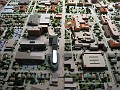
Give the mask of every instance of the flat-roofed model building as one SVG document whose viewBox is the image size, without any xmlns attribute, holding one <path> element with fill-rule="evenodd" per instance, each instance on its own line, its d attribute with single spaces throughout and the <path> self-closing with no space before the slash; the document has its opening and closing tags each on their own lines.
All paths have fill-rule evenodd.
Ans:
<svg viewBox="0 0 120 90">
<path fill-rule="evenodd" d="M 49 3 L 51 1 L 49 0 L 39 0 L 39 3 L 46 4 L 44 3 Z"/>
<path fill-rule="evenodd" d="M 106 65 L 104 57 L 101 52 L 87 52 L 83 53 L 82 57 L 83 61 L 83 65 L 84 69 L 94 69 L 92 70 L 97 69 L 105 69 L 106 67 Z"/>
<path fill-rule="evenodd" d="M 56 13 L 55 18 L 60 19 L 62 18 L 62 14 L 57 14 Z"/>
<path fill-rule="evenodd" d="M 90 48 L 91 51 L 97 51 L 98 49 L 98 45 L 95 43 L 91 43 Z"/>
<path fill-rule="evenodd" d="M 47 33 L 48 31 L 48 25 L 39 25 L 38 28 L 40 28 L 42 31 L 42 33 Z"/>
<path fill-rule="evenodd" d="M 66 83 L 70 83 L 68 84 L 73 83 L 73 78 L 65 78 L 64 81 Z"/>
<path fill-rule="evenodd" d="M 5 6 L 3 10 L 0 12 L 5 13 L 13 13 L 14 12 L 13 8 L 14 10 L 14 6 Z"/>
<path fill-rule="evenodd" d="M 58 4 L 58 1 L 60 0 L 51 0 L 49 1 L 53 4 Z"/>
<path fill-rule="evenodd" d="M 46 44 L 43 42 L 37 41 L 39 40 L 35 41 L 31 41 L 30 40 L 26 41 L 22 41 L 20 44 L 20 49 L 23 50 L 42 50 L 42 51 L 46 49 Z"/>
<path fill-rule="evenodd" d="M 86 32 L 81 32 L 83 31 L 79 32 L 74 33 L 76 34 L 76 38 L 82 42 L 85 43 L 91 43 L 95 41 L 91 32 L 92 31 Z"/>
<path fill-rule="evenodd" d="M 27 27 L 28 36 L 40 36 L 42 32 L 41 28 L 36 27 L 38 28 L 33 27 L 29 27 L 28 29 Z"/>
<path fill-rule="evenodd" d="M 67 0 L 67 4 L 70 5 L 77 5 L 75 4 L 79 1 L 77 0 Z"/>
<path fill-rule="evenodd" d="M 25 52 L 17 52 L 15 58 L 16 61 L 20 64 L 40 64 L 44 62 L 45 61 L 45 57 L 44 53 L 40 52 L 29 52 L 31 53 Z"/>
<path fill-rule="evenodd" d="M 116 21 L 120 21 L 120 15 L 116 16 L 115 15 L 115 19 Z"/>
<path fill-rule="evenodd" d="M 40 25 L 37 27 L 29 27 L 27 28 L 28 36 L 39 36 L 43 34 L 48 32 L 48 25 Z"/>
<path fill-rule="evenodd" d="M 65 60 L 72 59 L 72 53 L 66 53 L 65 52 L 64 57 Z"/>
<path fill-rule="evenodd" d="M 77 40 L 74 42 L 74 49 L 76 50 L 80 50 L 82 46 L 82 43 Z"/>
<path fill-rule="evenodd" d="M 27 0 L 20 0 L 18 4 L 21 5 L 28 5 L 29 1 Z"/>
<path fill-rule="evenodd" d="M 36 15 L 30 15 L 28 22 L 28 25 L 33 26 L 37 26 L 38 24 L 39 19 L 39 15 L 35 14 Z"/>
<path fill-rule="evenodd" d="M 6 42 L 5 47 L 5 51 L 12 51 L 14 48 L 15 44 L 15 40 L 14 39 L 10 39 Z"/>
<path fill-rule="evenodd" d="M 13 6 L 5 6 L 4 9 L 13 9 L 15 7 Z"/>
<path fill-rule="evenodd" d="M 50 14 L 42 14 L 40 18 L 39 23 L 41 25 L 49 25 L 50 21 Z"/>
<path fill-rule="evenodd" d="M 77 84 L 75 83 L 71 84 L 66 84 L 64 85 L 64 89 L 66 89 L 75 90 L 77 88 Z"/>
</svg>

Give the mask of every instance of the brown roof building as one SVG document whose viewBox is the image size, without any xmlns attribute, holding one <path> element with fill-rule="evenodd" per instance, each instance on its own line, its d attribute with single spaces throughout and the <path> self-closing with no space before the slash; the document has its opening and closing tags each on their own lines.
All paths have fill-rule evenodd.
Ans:
<svg viewBox="0 0 120 90">
<path fill-rule="evenodd" d="M 85 30 L 89 30 L 89 25 L 85 22 L 86 21 L 82 19 L 84 18 L 85 19 L 85 17 L 83 17 L 79 15 L 76 15 L 72 18 L 74 18 L 74 23 L 75 31 Z M 87 19 L 87 16 L 86 18 Z"/>
<path fill-rule="evenodd" d="M 7 2 L 4 0 L 0 0 L 0 5 L 5 5 Z"/>
<path fill-rule="evenodd" d="M 22 5 L 21 7 L 20 5 L 20 12 L 25 12 L 25 11 L 27 7 L 26 5 Z"/>
<path fill-rule="evenodd" d="M 107 14 L 107 9 L 103 7 L 100 7 L 99 10 L 101 14 Z"/>
<path fill-rule="evenodd" d="M 107 38 L 110 38 L 111 34 L 110 36 L 110 32 L 107 25 L 103 25 L 103 29 L 105 33 L 104 33 Z"/>
<path fill-rule="evenodd" d="M 10 51 L 12 51 L 14 49 L 15 43 L 16 43 L 14 39 L 10 39 L 6 42 L 5 46 L 5 50 Z"/>
<path fill-rule="evenodd" d="M 110 47 L 114 49 L 119 48 L 120 48 L 120 42 L 112 41 L 114 40 L 109 40 L 108 43 Z"/>
<path fill-rule="evenodd" d="M 28 5 L 29 1 L 27 0 L 20 0 L 18 4 L 21 5 Z"/>
<path fill-rule="evenodd" d="M 48 11 L 49 12 L 55 12 L 55 7 L 56 9 L 55 5 L 52 5 Z"/>
<path fill-rule="evenodd" d="M 39 28 L 30 27 L 32 28 L 27 28 L 28 35 L 31 36 L 40 36 L 42 32 L 43 31 Z"/>
<path fill-rule="evenodd" d="M 80 24 L 80 29 L 83 30 L 89 30 L 89 26 L 86 22 L 85 24 Z"/>
</svg>

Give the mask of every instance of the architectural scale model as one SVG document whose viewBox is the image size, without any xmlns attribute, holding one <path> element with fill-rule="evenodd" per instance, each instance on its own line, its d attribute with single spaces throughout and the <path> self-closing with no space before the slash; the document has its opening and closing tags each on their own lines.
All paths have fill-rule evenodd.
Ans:
<svg viewBox="0 0 120 90">
<path fill-rule="evenodd" d="M 120 90 L 120 0 L 0 0 L 0 90 Z"/>
</svg>

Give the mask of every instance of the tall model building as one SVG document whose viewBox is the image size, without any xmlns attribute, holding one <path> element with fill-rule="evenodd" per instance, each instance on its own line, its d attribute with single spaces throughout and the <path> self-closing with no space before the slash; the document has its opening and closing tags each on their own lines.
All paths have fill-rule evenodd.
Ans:
<svg viewBox="0 0 120 90">
<path fill-rule="evenodd" d="M 58 43 L 58 37 L 56 36 L 49 36 L 49 43 L 52 47 L 52 54 L 50 58 L 50 62 L 52 69 L 52 70 L 56 71 L 58 69 L 59 63 L 59 62 L 58 58 L 59 60 L 57 51 Z"/>
</svg>

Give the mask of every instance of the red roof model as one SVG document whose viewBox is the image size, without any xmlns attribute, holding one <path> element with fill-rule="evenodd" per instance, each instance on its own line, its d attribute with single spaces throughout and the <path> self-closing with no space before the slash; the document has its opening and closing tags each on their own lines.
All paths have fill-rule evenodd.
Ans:
<svg viewBox="0 0 120 90">
<path fill-rule="evenodd" d="M 108 42 L 111 48 L 120 48 L 120 42 L 116 42 L 112 40 L 109 40 Z"/>
<path fill-rule="evenodd" d="M 111 35 L 110 34 L 110 32 L 107 25 L 103 25 L 103 29 L 105 33 L 105 35 L 108 39 Z"/>
<path fill-rule="evenodd" d="M 49 12 L 55 12 L 55 6 L 53 4 L 49 10 Z"/>
<path fill-rule="evenodd" d="M 25 11 L 27 7 L 26 5 L 22 5 L 21 7 L 20 5 L 20 10 L 21 12 L 25 12 Z"/>
<path fill-rule="evenodd" d="M 80 24 L 80 29 L 84 29 L 87 30 L 85 29 L 89 30 L 89 25 L 87 24 Z"/>
<path fill-rule="evenodd" d="M 100 13 L 105 14 L 107 14 L 107 9 L 103 7 L 100 7 L 99 9 Z"/>
</svg>

